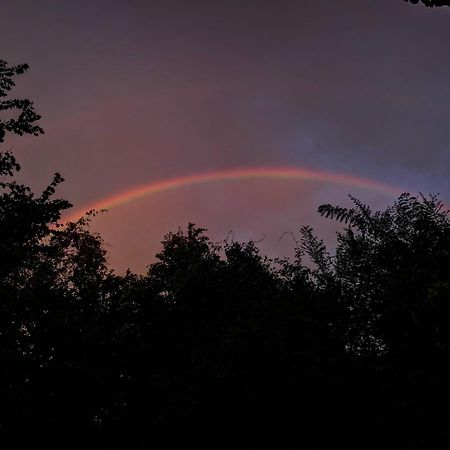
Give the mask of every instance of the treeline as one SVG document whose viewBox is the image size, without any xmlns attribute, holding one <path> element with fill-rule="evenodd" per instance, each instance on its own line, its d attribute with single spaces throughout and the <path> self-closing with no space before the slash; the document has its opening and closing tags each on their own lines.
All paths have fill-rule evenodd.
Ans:
<svg viewBox="0 0 450 450">
<path fill-rule="evenodd" d="M 40 196 L 14 180 L 19 165 L 9 152 L 0 155 L 0 443 L 4 449 L 35 448 L 115 448 L 320 449 L 342 446 L 355 449 L 447 449 L 450 435 L 448 403 L 450 399 L 450 219 L 438 198 L 403 195 L 383 212 L 374 212 L 355 198 L 351 209 L 322 205 L 318 213 L 343 223 L 335 253 L 331 256 L 309 227 L 303 227 L 294 260 L 270 260 L 260 254 L 255 244 L 229 241 L 216 245 L 195 224 L 165 236 L 162 250 L 145 275 L 117 275 L 108 268 L 101 237 L 89 231 L 89 217 L 59 227 L 60 214 L 71 204 L 54 196 L 62 177 L 57 174 Z M 39 133 L 32 103 L 16 100 L 13 107 L 23 111 L 13 120 L 0 122 L 0 142 L 7 132 Z M 15 70 L 0 62 L 0 96 L 7 88 Z M 0 110 L 13 105 L 0 102 Z"/>
<path fill-rule="evenodd" d="M 59 212 L 70 205 L 53 198 L 59 175 L 39 197 L 7 177 L 18 167 L 12 155 L 4 153 L 0 160 L 2 178 L 0 202 L 0 361 L 0 433 L 8 448 L 57 448 L 96 444 L 102 448 L 288 448 L 331 448 L 339 443 L 351 448 L 436 448 L 449 440 L 449 357 L 450 221 L 437 198 L 417 198 L 404 194 L 387 211 L 375 213 L 355 199 L 352 210 L 323 205 L 319 212 L 344 222 L 335 256 L 331 256 L 309 228 L 303 228 L 296 259 L 271 261 L 261 256 L 253 243 L 226 242 L 222 245 L 212 244 L 201 229 L 190 224 L 186 230 L 166 235 L 158 261 L 150 266 L 145 276 L 128 273 L 121 277 L 108 269 L 100 237 L 89 232 L 86 219 L 58 228 Z"/>
</svg>

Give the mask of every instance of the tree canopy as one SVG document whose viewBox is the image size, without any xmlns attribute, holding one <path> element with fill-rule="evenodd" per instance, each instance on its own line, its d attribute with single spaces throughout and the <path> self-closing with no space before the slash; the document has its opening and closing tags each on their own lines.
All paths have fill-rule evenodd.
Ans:
<svg viewBox="0 0 450 450">
<path fill-rule="evenodd" d="M 6 98 L 9 92 L 15 85 L 14 77 L 23 73 L 29 69 L 28 64 L 20 64 L 15 66 L 11 66 L 5 61 L 0 58 L 0 111 L 8 111 L 17 113 L 16 117 L 12 117 L 6 120 L 0 120 L 0 144 L 4 141 L 5 136 L 7 132 L 12 132 L 19 135 L 28 134 L 37 135 L 43 133 L 42 128 L 35 123 L 42 117 L 35 112 L 33 102 L 27 99 L 13 98 Z"/>
<path fill-rule="evenodd" d="M 404 1 L 415 4 L 418 4 L 419 2 L 423 4 L 427 7 L 433 7 L 450 6 L 450 1 L 446 0 L 404 0 Z"/>
</svg>

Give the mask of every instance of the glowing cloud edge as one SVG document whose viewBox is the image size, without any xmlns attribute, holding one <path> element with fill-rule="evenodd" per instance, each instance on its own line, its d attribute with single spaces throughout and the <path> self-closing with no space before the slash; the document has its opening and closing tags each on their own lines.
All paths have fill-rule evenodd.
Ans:
<svg viewBox="0 0 450 450">
<path fill-rule="evenodd" d="M 130 188 L 97 201 L 78 209 L 62 219 L 63 223 L 75 221 L 82 217 L 87 211 L 94 210 L 109 209 L 151 195 L 192 185 L 212 182 L 235 181 L 254 179 L 264 179 L 299 180 L 351 186 L 396 196 L 403 192 L 400 188 L 373 180 L 347 174 L 316 170 L 307 168 L 283 167 L 255 167 L 251 168 L 242 168 L 213 171 L 169 178 Z"/>
</svg>

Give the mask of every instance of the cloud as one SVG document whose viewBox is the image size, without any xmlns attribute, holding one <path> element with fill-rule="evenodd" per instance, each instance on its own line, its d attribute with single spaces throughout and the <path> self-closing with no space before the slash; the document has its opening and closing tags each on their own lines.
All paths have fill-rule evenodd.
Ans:
<svg viewBox="0 0 450 450">
<path fill-rule="evenodd" d="M 445 167 L 449 166 L 450 75 L 450 30 L 446 11 L 411 7 L 404 2 L 357 0 L 345 2 L 314 1 L 260 2 L 166 2 L 162 4 L 141 1 L 117 2 L 95 1 L 84 7 L 68 1 L 54 8 L 54 2 L 43 0 L 38 9 L 32 0 L 8 1 L 0 21 L 6 39 L 2 42 L 7 60 L 31 62 L 31 70 L 18 85 L 18 90 L 36 100 L 37 110 L 43 114 L 46 135 L 38 139 L 19 139 L 10 141 L 24 165 L 23 177 L 34 185 L 44 185 L 53 171 L 60 171 L 67 180 L 60 193 L 79 206 L 133 185 L 196 172 L 254 165 L 297 165 L 345 172 L 419 190 L 450 196 Z M 289 201 L 281 212 L 277 207 L 281 197 L 263 207 L 258 221 L 245 220 L 246 205 L 241 213 L 224 202 L 224 215 L 213 215 L 218 199 L 204 199 L 198 207 L 180 192 L 189 207 L 165 206 L 157 228 L 148 212 L 137 223 L 144 229 L 156 229 L 154 236 L 164 234 L 163 226 L 173 227 L 197 217 L 219 237 L 224 217 L 235 218 L 235 229 L 242 229 L 243 236 L 259 236 L 277 227 L 277 233 L 290 226 Z M 296 204 L 305 216 L 292 216 L 292 223 L 311 218 L 319 200 L 314 191 L 306 190 Z M 122 219 L 111 212 L 109 228 L 103 227 L 116 250 Z M 141 261 L 139 246 L 128 245 L 134 252 L 126 253 L 126 240 L 123 245 L 123 257 Z M 338 202 L 346 202 L 345 191 L 337 195 L 327 192 Z M 242 192 L 233 194 L 238 200 L 248 189 L 241 185 Z M 140 217 L 129 205 L 126 214 Z M 34 38 L 25 38 L 23 29 L 28 29 Z M 134 235 L 129 229 L 123 232 L 132 241 Z"/>
</svg>

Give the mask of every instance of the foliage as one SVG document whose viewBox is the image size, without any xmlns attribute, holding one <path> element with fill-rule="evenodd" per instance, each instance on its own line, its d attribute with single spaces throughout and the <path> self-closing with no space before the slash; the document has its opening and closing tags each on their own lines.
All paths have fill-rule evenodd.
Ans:
<svg viewBox="0 0 450 450">
<path fill-rule="evenodd" d="M 340 288 L 340 301 L 345 304 L 348 311 L 349 348 L 365 353 L 392 353 L 397 358 L 409 356 L 418 363 L 420 358 L 426 364 L 429 356 L 447 347 L 450 330 L 448 326 L 449 310 L 445 299 L 448 292 L 446 287 L 450 281 L 447 269 L 450 265 L 450 221 L 441 201 L 434 196 L 417 198 L 404 193 L 394 205 L 383 212 L 372 213 L 369 207 L 354 199 L 355 208 L 346 209 L 324 205 L 319 208 L 319 213 L 349 223 L 348 227 L 338 235 L 338 245 L 334 262 L 335 279 Z"/>
<path fill-rule="evenodd" d="M 419 1 L 427 7 L 433 7 L 450 6 L 450 2 L 447 0 L 403 0 L 414 4 L 420 3 L 419 2 Z"/>
<path fill-rule="evenodd" d="M 5 136 L 7 132 L 12 132 L 19 135 L 28 134 L 37 135 L 43 133 L 42 128 L 34 123 L 42 117 L 35 112 L 33 102 L 27 99 L 11 98 L 13 99 L 0 100 L 0 111 L 18 111 L 17 117 L 13 117 L 6 120 L 0 120 L 0 143 L 4 141 Z M 9 66 L 6 61 L 0 59 L 0 98 L 5 98 L 10 90 L 15 86 L 14 77 L 23 73 L 30 67 L 26 64 L 21 64 L 14 66 Z"/>
</svg>

